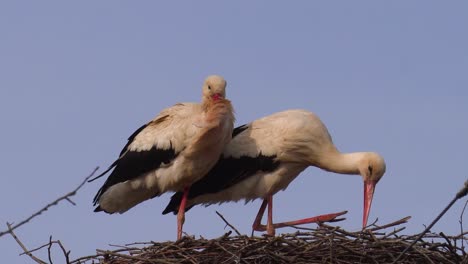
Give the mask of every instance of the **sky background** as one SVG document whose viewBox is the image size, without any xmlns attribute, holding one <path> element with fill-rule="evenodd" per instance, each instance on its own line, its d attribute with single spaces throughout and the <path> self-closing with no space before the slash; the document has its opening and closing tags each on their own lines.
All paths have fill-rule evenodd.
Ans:
<svg viewBox="0 0 468 264">
<path fill-rule="evenodd" d="M 385 157 L 388 171 L 377 186 L 369 221 L 379 220 L 382 225 L 411 214 L 411 219 L 403 233 L 412 234 L 422 231 L 451 200 L 467 178 L 468 114 L 468 1 L 289 1 L 165 1 L 1 1 L 0 6 L 0 133 L 1 142 L 0 231 L 6 229 L 6 222 L 18 222 L 53 200 L 73 189 L 98 165 L 103 170 L 114 161 L 130 134 L 164 108 L 179 102 L 200 101 L 202 83 L 207 75 L 222 74 L 228 82 L 227 95 L 235 107 L 238 125 L 285 109 L 302 108 L 318 114 L 327 126 L 338 148 L 343 152 L 376 151 Z M 176 239 L 176 216 L 160 214 L 170 199 L 170 193 L 145 202 L 122 215 L 93 214 L 92 199 L 105 178 L 83 186 L 73 199 L 78 206 L 62 203 L 15 231 L 28 248 L 33 248 L 46 243 L 51 235 L 71 251 L 71 259 L 95 253 L 95 249 L 113 249 L 108 244 L 122 244 L 140 241 L 166 241 Z M 347 220 L 336 224 L 354 232 L 361 227 L 363 186 L 361 177 L 333 174 L 309 167 L 284 191 L 275 195 L 274 220 L 282 221 L 347 210 Z M 216 209 L 244 234 L 249 234 L 261 200 L 249 204 L 233 203 L 217 206 L 193 208 L 187 215 L 184 228 L 187 234 L 211 238 L 220 236 L 229 230 L 215 213 Z M 453 235 L 460 234 L 460 217 L 465 199 L 456 204 L 432 230 Z M 29 263 L 29 258 L 17 255 L 22 251 L 10 236 L 2 236 L 0 242 L 3 263 Z M 47 249 L 36 255 L 46 259 Z M 57 250 L 56 261 L 62 258 Z"/>
</svg>

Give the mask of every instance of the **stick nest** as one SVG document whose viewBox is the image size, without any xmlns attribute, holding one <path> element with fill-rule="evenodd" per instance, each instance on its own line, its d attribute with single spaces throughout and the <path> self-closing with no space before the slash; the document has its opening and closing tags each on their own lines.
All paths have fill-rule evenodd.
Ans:
<svg viewBox="0 0 468 264">
<path fill-rule="evenodd" d="M 315 229 L 302 230 L 295 233 L 285 234 L 275 237 L 265 237 L 231 236 L 231 231 L 219 238 L 210 240 L 202 238 L 185 237 L 178 242 L 157 242 L 135 243 L 121 246 L 116 250 L 97 250 L 98 254 L 73 261 L 75 263 L 107 263 L 111 264 L 144 263 L 156 263 L 160 264 L 179 263 L 392 263 L 405 248 L 416 239 L 418 235 L 402 235 L 398 234 L 404 227 L 387 232 L 382 230 L 406 222 L 405 218 L 391 224 L 380 226 L 375 226 L 362 232 L 348 232 L 341 228 L 322 224 Z M 453 237 L 442 234 L 428 233 L 412 247 L 398 263 L 463 263 L 468 264 L 468 256 L 465 251 L 466 233 Z"/>
</svg>

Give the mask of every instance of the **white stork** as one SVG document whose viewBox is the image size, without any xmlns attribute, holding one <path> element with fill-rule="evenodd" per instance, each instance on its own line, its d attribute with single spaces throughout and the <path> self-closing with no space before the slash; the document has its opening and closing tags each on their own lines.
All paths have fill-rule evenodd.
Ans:
<svg viewBox="0 0 468 264">
<path fill-rule="evenodd" d="M 272 196 L 279 191 L 284 189 L 304 170 L 309 166 L 315 166 L 328 171 L 344 174 L 361 175 L 364 181 L 364 200 L 363 229 L 366 225 L 373 197 L 375 186 L 384 174 L 386 167 L 384 160 L 379 154 L 372 152 L 340 153 L 332 143 L 332 139 L 326 127 L 316 115 L 304 110 L 290 110 L 281 112 L 256 120 L 249 124 L 238 127 L 233 131 L 233 138 L 224 151 L 223 155 L 213 169 L 204 178 L 193 184 L 188 196 L 186 210 L 197 204 L 208 205 L 244 199 L 248 202 L 258 198 L 265 199 L 253 224 L 253 231 L 267 231 L 269 235 L 274 235 L 276 228 L 320 221 L 329 221 L 346 212 L 325 215 L 283 223 L 273 224 L 272 219 Z M 175 193 L 163 213 L 177 212 L 182 197 L 182 193 Z M 261 219 L 268 203 L 268 215 L 267 226 L 261 225 Z"/>
<path fill-rule="evenodd" d="M 177 219 L 177 236 L 179 240 L 182 235 L 182 228 L 185 218 L 184 202 L 191 184 L 204 177 L 217 162 L 225 146 L 231 139 L 235 119 L 230 101 L 225 98 L 226 81 L 220 76 L 212 75 L 205 80 L 202 90 L 202 103 L 180 103 L 165 109 L 151 121 L 138 129 L 130 136 L 118 159 L 104 172 L 93 180 L 102 176 L 113 169 L 109 176 L 94 198 L 94 205 L 98 205 L 94 212 L 102 211 L 109 213 L 123 213 L 138 204 L 168 191 L 183 191 L 184 195 Z"/>
</svg>

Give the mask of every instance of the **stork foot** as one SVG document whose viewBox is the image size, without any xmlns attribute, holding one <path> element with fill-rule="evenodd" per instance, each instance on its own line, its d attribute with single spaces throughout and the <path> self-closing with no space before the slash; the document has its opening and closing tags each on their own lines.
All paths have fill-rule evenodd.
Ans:
<svg viewBox="0 0 468 264">
<path fill-rule="evenodd" d="M 260 224 L 253 227 L 255 231 L 267 231 L 268 236 L 269 235 L 274 235 L 274 230 L 278 228 L 287 227 L 311 223 L 332 222 L 339 221 L 342 219 L 337 219 L 337 217 L 343 215 L 347 213 L 347 211 L 342 211 L 342 212 L 327 214 L 317 216 L 298 220 L 278 223 L 273 224 L 272 227 L 267 227 L 269 226 Z"/>
</svg>

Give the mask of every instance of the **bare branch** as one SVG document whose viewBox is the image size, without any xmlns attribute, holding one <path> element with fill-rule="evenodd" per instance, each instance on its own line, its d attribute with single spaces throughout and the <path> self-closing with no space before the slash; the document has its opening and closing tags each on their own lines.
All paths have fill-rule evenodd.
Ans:
<svg viewBox="0 0 468 264">
<path fill-rule="evenodd" d="M 37 263 L 44 264 L 46 264 L 46 262 L 34 256 L 25 246 L 19 239 L 14 232 L 12 226 L 7 222 L 8 229 L 7 233 L 11 234 L 11 235 L 27 255 Z"/>
<path fill-rule="evenodd" d="M 468 200 L 467 200 L 460 215 L 460 221 L 459 219 L 460 224 L 461 234 L 462 240 L 461 238 L 462 242 L 460 243 L 462 243 L 461 247 L 464 252 L 465 245 L 464 247 L 465 242 L 464 235 L 463 220 L 463 216 L 466 208 L 468 204 Z"/>
<path fill-rule="evenodd" d="M 66 200 L 75 205 L 75 203 L 70 200 L 70 197 L 76 195 L 77 191 L 88 181 L 88 179 L 92 177 L 99 168 L 100 167 L 96 167 L 89 176 L 85 178 L 83 182 L 76 188 L 70 192 L 60 197 L 47 205 L 38 211 L 19 223 L 12 226 L 7 230 L 0 232 L 0 237 L 1 237 L 6 234 L 10 233 L 17 228 L 27 223 L 33 219 L 34 218 L 40 215 L 51 207 L 56 205 L 63 200 Z"/>
<path fill-rule="evenodd" d="M 71 199 L 67 197 L 67 198 L 64 199 L 66 200 L 73 205 L 76 206 L 76 203 L 71 200 Z"/>
<path fill-rule="evenodd" d="M 392 227 L 398 225 L 400 225 L 404 223 L 408 223 L 407 222 L 410 218 L 411 220 L 411 216 L 408 216 L 401 219 L 391 223 L 385 225 L 379 226 L 375 225 L 375 222 L 373 225 L 377 226 L 376 227 L 368 229 L 368 230 L 373 231 L 375 231 L 388 228 L 388 227 Z"/>
<path fill-rule="evenodd" d="M 216 213 L 226 224 L 227 225 L 232 229 L 235 231 L 238 236 L 241 236 L 241 233 L 232 225 L 217 211 L 216 212 Z"/>
<path fill-rule="evenodd" d="M 464 186 L 455 196 L 449 203 L 442 211 L 431 223 L 428 227 L 426 227 L 424 231 L 419 235 L 417 239 L 416 239 L 407 247 L 403 250 L 400 254 L 392 263 L 397 263 L 411 247 L 412 247 L 428 232 L 453 205 L 457 200 L 467 195 L 468 191 L 468 180 L 464 182 Z"/>
<path fill-rule="evenodd" d="M 53 264 L 51 253 L 52 241 L 52 234 L 49 238 L 48 249 L 48 255 L 49 263 L 52 264 Z"/>
<path fill-rule="evenodd" d="M 57 240 L 56 242 L 60 247 L 63 253 L 66 260 L 66 263 L 68 264 L 70 263 L 69 254 L 70 256 L 70 251 L 66 251 L 65 247 L 63 245 L 60 240 Z"/>
</svg>

